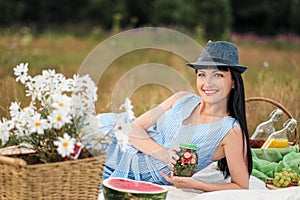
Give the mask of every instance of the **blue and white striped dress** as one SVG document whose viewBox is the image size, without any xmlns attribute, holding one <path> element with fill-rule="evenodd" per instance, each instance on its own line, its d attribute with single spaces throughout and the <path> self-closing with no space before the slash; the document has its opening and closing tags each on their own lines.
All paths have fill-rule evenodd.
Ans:
<svg viewBox="0 0 300 200">
<path fill-rule="evenodd" d="M 190 130 L 190 143 L 196 145 L 197 145 L 198 165 L 196 172 L 204 168 L 213 162 L 212 158 L 217 147 L 226 134 L 234 127 L 239 125 L 237 120 L 229 116 L 227 116 L 216 122 L 209 124 L 201 124 L 193 126 L 183 125 L 182 123 L 192 112 L 201 101 L 200 97 L 194 94 L 189 94 L 177 100 L 171 109 L 166 112 L 158 119 L 157 123 L 148 129 L 147 132 L 152 139 L 167 149 L 179 145 L 179 143 L 186 142 L 188 137 L 188 127 Z M 123 151 L 117 142 L 113 142 L 107 149 L 107 154 L 106 165 L 103 178 L 105 179 L 109 177 L 124 177 L 132 179 L 152 182 L 166 185 L 170 184 L 162 177 L 161 172 L 163 170 L 170 174 L 170 172 L 165 163 L 141 152 L 136 149 L 129 144 L 127 146 L 126 151 Z M 111 113 L 101 114 L 99 119 L 101 124 L 107 124 L 112 123 L 111 127 L 106 126 L 106 129 L 113 129 L 113 121 L 117 115 L 112 113 Z"/>
</svg>

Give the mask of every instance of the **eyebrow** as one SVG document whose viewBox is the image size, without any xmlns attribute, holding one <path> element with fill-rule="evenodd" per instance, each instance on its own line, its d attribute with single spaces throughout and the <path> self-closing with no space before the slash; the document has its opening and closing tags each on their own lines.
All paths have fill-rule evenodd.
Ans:
<svg viewBox="0 0 300 200">
<path fill-rule="evenodd" d="M 221 70 L 217 70 L 219 69 L 212 71 L 212 73 L 221 72 L 223 71 Z M 205 72 L 204 70 L 198 70 L 198 72 L 196 73 L 202 72 L 206 73 Z"/>
</svg>

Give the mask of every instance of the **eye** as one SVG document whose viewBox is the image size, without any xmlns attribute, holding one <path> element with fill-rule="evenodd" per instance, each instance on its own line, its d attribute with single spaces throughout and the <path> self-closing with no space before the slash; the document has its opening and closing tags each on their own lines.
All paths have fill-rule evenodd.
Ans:
<svg viewBox="0 0 300 200">
<path fill-rule="evenodd" d="M 225 76 L 221 73 L 215 73 L 214 76 L 217 77 L 223 77 Z"/>
<path fill-rule="evenodd" d="M 198 75 L 196 76 L 201 77 L 205 77 L 205 73 L 201 72 L 200 72 L 196 74 Z"/>
</svg>

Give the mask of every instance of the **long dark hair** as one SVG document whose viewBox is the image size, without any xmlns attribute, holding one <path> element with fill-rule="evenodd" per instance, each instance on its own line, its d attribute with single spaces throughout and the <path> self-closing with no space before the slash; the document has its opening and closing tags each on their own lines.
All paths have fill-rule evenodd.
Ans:
<svg viewBox="0 0 300 200">
<path fill-rule="evenodd" d="M 246 140 L 247 150 L 248 171 L 249 175 L 249 177 L 252 171 L 252 156 L 250 147 L 249 136 L 247 125 L 246 116 L 245 102 L 244 87 L 243 80 L 240 73 L 237 71 L 233 69 L 229 69 L 229 67 L 225 66 L 219 66 L 215 67 L 209 66 L 200 66 L 202 67 L 198 67 L 198 69 L 205 68 L 217 68 L 218 70 L 225 71 L 230 71 L 232 78 L 234 82 L 234 89 L 232 89 L 229 95 L 228 106 L 229 111 L 230 115 L 238 121 L 242 130 L 242 135 L 243 141 Z M 228 178 L 230 176 L 230 172 L 227 163 L 226 156 L 218 161 L 218 166 L 220 170 L 223 174 L 224 178 Z M 244 147 L 245 143 L 243 143 L 243 153 L 244 151 Z M 199 71 L 196 68 L 195 72 Z"/>
<path fill-rule="evenodd" d="M 229 97 L 228 104 L 228 108 L 231 116 L 238 120 L 239 123 L 242 130 L 243 136 L 242 134 L 243 141 L 246 140 L 247 150 L 248 171 L 249 175 L 249 177 L 252 171 L 252 157 L 249 140 L 249 135 L 247 125 L 246 117 L 245 102 L 244 87 L 243 80 L 240 73 L 233 69 L 230 70 L 234 84 L 234 89 L 231 90 Z M 230 175 L 229 169 L 227 164 L 226 157 L 225 157 L 218 161 L 218 166 L 225 178 L 229 177 Z M 244 151 L 244 147 L 245 143 L 243 143 L 243 153 Z"/>
</svg>

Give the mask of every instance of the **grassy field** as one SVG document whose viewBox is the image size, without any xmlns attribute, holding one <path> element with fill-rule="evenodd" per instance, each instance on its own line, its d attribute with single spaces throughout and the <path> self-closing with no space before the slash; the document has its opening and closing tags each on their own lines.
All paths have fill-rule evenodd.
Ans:
<svg viewBox="0 0 300 200">
<path fill-rule="evenodd" d="M 16 83 L 13 74 L 13 68 L 21 62 L 29 62 L 30 75 L 39 74 L 42 69 L 46 69 L 50 68 L 62 73 L 69 77 L 76 73 L 84 59 L 99 43 L 110 35 L 99 31 L 93 31 L 88 35 L 79 37 L 68 33 L 51 33 L 35 36 L 28 33 L 14 34 L 0 33 L 0 49 L 1 53 L 0 62 L 0 93 L 1 97 L 0 102 L 1 107 L 0 112 L 0 117 L 8 117 L 7 110 L 11 101 L 20 100 L 25 107 L 27 99 L 25 96 L 23 87 L 20 83 Z M 233 41 L 238 45 L 240 53 L 240 63 L 250 67 L 244 75 L 244 80 L 246 93 L 246 97 L 260 96 L 270 98 L 282 104 L 299 122 L 300 118 L 300 50 L 298 41 L 283 41 L 269 40 L 265 41 L 247 40 L 233 38 Z M 179 57 L 163 51 L 145 49 L 132 52 L 122 56 L 113 62 L 105 72 L 98 84 L 99 89 L 98 93 L 99 97 L 97 104 L 97 112 L 107 112 L 111 111 L 110 102 L 114 86 L 124 73 L 138 65 L 151 62 L 162 63 L 173 67 L 178 71 L 193 85 L 195 80 L 194 71 L 186 68 L 185 65 L 186 61 Z M 136 115 L 138 115 L 152 107 L 171 95 L 171 91 L 162 86 L 154 84 L 150 84 L 139 88 L 135 91 L 131 97 Z M 250 134 L 259 122 L 267 119 L 269 114 L 275 107 L 266 103 L 260 102 L 247 103 L 247 112 L 249 128 Z M 286 116 L 278 125 L 278 129 L 286 119 Z M 203 45 L 206 43 L 199 41 Z"/>
</svg>

